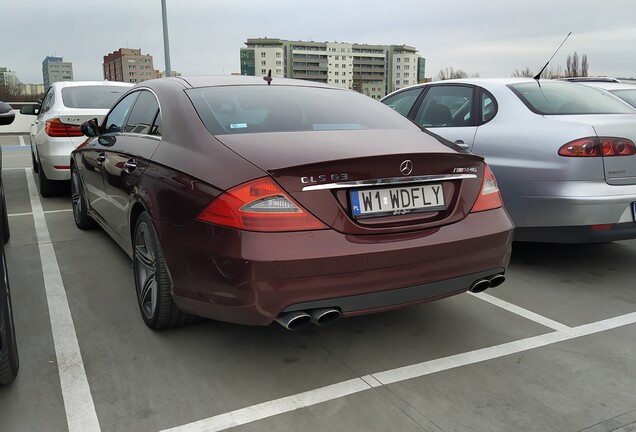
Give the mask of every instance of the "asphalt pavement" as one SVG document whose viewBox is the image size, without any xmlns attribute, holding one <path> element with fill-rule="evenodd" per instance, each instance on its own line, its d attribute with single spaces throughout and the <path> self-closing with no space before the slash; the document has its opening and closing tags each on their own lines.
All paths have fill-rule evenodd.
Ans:
<svg viewBox="0 0 636 432">
<path fill-rule="evenodd" d="M 17 381 L 0 389 L 0 432 L 8 431 L 245 431 L 369 431 L 583 431 L 587 432 L 636 431 L 636 240 L 593 245 L 515 244 L 506 283 L 479 295 L 466 294 L 393 312 L 343 319 L 331 325 L 292 333 L 275 324 L 267 327 L 248 327 L 206 320 L 194 325 L 157 332 L 147 329 L 136 306 L 131 260 L 102 230 L 80 231 L 74 225 L 68 193 L 52 198 L 40 198 L 37 192 L 37 176 L 32 173 L 27 135 L 0 135 L 3 157 L 2 173 L 12 236 L 6 248 L 21 366 Z"/>
</svg>

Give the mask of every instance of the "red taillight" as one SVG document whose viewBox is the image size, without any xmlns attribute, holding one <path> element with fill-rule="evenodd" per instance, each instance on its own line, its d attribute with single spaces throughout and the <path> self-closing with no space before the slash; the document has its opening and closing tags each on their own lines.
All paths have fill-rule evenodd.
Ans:
<svg viewBox="0 0 636 432">
<path fill-rule="evenodd" d="M 270 178 L 264 177 L 243 184 L 229 190 L 218 197 L 203 210 L 196 219 L 223 226 L 252 231 L 296 231 L 326 229 L 327 227 L 312 215 L 308 213 L 290 197 Z"/>
<path fill-rule="evenodd" d="M 562 156 L 571 157 L 593 157 L 628 156 L 636 154 L 636 147 L 632 141 L 624 138 L 610 137 L 589 137 L 570 142 L 564 145 L 559 149 L 558 154 Z"/>
<path fill-rule="evenodd" d="M 471 211 L 473 213 L 498 208 L 503 206 L 503 204 L 499 189 L 495 178 L 489 167 L 485 164 L 484 176 L 480 193 Z"/>
<path fill-rule="evenodd" d="M 80 130 L 80 126 L 71 124 L 64 123 L 58 118 L 52 118 L 47 120 L 45 126 L 45 132 L 48 136 L 55 137 L 76 137 L 83 136 L 83 134 Z"/>
</svg>

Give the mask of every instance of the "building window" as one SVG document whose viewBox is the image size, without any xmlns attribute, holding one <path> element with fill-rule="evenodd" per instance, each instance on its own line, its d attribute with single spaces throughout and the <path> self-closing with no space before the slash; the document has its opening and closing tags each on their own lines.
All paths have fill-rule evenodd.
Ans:
<svg viewBox="0 0 636 432">
<path fill-rule="evenodd" d="M 403 75 L 404 78 L 409 77 L 409 73 L 407 72 L 406 71 Z"/>
<path fill-rule="evenodd" d="M 266 75 L 267 73 L 266 69 L 261 69 L 261 73 L 262 75 Z"/>
<path fill-rule="evenodd" d="M 400 80 L 396 80 L 396 85 L 400 85 Z"/>
<path fill-rule="evenodd" d="M 336 76 L 339 76 L 339 72 L 337 70 L 335 73 Z"/>
<path fill-rule="evenodd" d="M 276 69 L 276 73 L 279 75 L 283 74 L 282 73 L 282 70 L 280 69 Z"/>
<path fill-rule="evenodd" d="M 335 66 L 337 68 L 339 68 L 340 65 L 336 63 Z"/>
<path fill-rule="evenodd" d="M 407 62 L 407 64 L 410 60 L 408 57 L 404 59 L 404 62 Z"/>
<path fill-rule="evenodd" d="M 276 58 L 281 58 L 281 52 L 276 52 Z"/>
<path fill-rule="evenodd" d="M 337 83 L 339 83 L 339 79 L 335 79 L 335 83 L 339 84 Z"/>
<path fill-rule="evenodd" d="M 396 77 L 399 78 L 400 78 L 400 73 L 398 73 L 400 72 L 396 73 Z"/>
<path fill-rule="evenodd" d="M 261 66 L 266 66 L 266 61 L 264 60 L 261 61 Z"/>
<path fill-rule="evenodd" d="M 128 63 L 136 63 L 136 59 L 129 58 L 128 60 L 127 58 Z"/>
<path fill-rule="evenodd" d="M 404 80 L 404 84 L 407 85 L 409 84 L 409 80 Z"/>
<path fill-rule="evenodd" d="M 261 52 L 261 58 L 265 58 L 266 57 L 266 53 L 265 52 Z"/>
<path fill-rule="evenodd" d="M 401 59 L 398 57 L 397 56 L 396 62 L 399 63 L 400 63 Z"/>
<path fill-rule="evenodd" d="M 410 66 L 408 65 L 404 65 L 404 70 L 409 70 L 410 68 Z"/>
<path fill-rule="evenodd" d="M 277 59 L 276 64 L 278 66 L 282 65 L 282 63 L 279 59 L 278 61 Z"/>
</svg>

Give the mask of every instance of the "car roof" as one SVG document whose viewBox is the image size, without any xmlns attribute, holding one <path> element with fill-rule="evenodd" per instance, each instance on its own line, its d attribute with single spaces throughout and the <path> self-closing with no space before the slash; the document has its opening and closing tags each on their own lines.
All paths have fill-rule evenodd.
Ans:
<svg viewBox="0 0 636 432">
<path fill-rule="evenodd" d="M 609 83 L 611 82 L 616 83 L 620 83 L 621 81 L 615 78 L 604 76 L 589 76 L 585 77 L 571 77 L 559 78 L 559 80 L 574 82 L 579 82 L 583 83 L 590 82 L 602 82 Z"/>
<path fill-rule="evenodd" d="M 267 81 L 261 76 L 226 75 L 224 76 L 194 76 L 170 78 L 162 78 L 152 81 L 171 80 L 175 82 L 180 82 L 187 87 L 193 88 L 217 86 L 244 85 L 267 85 Z M 345 90 L 345 89 L 327 84 L 305 80 L 273 77 L 271 81 L 271 86 L 293 86 L 312 87 L 327 88 Z M 151 84 L 151 80 L 143 83 Z"/>
<path fill-rule="evenodd" d="M 617 82 L 582 82 L 580 83 L 590 86 L 600 88 L 608 90 L 632 90 L 636 89 L 636 84 Z"/>
<path fill-rule="evenodd" d="M 104 85 L 112 86 L 131 87 L 133 86 L 133 84 L 124 82 L 103 80 L 101 81 L 60 81 L 54 82 L 51 86 L 62 88 L 71 87 L 89 86 Z"/>
</svg>

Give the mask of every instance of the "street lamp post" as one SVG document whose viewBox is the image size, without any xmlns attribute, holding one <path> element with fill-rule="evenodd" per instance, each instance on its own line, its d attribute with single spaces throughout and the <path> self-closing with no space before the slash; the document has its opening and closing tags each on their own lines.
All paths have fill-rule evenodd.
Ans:
<svg viewBox="0 0 636 432">
<path fill-rule="evenodd" d="M 163 34 L 164 46 L 165 68 L 166 77 L 171 77 L 170 55 L 169 46 L 169 41 L 167 21 L 166 0 L 161 0 L 162 10 Z"/>
</svg>

